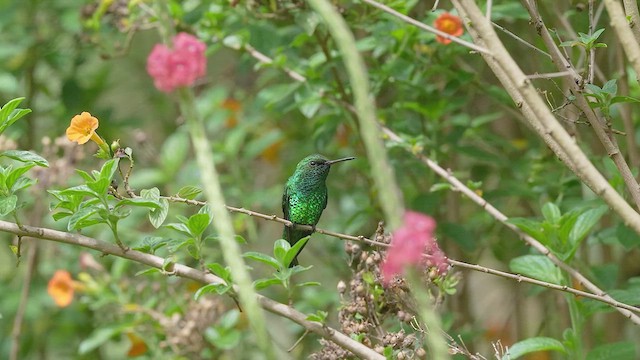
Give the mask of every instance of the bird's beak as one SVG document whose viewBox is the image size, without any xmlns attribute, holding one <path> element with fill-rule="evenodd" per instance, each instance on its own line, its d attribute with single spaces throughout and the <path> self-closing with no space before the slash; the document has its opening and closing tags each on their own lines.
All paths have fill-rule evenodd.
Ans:
<svg viewBox="0 0 640 360">
<path fill-rule="evenodd" d="M 341 162 L 346 161 L 353 160 L 356 158 L 354 157 L 345 157 L 347 158 L 343 158 L 334 160 L 327 161 L 326 164 L 330 165 Z"/>
</svg>

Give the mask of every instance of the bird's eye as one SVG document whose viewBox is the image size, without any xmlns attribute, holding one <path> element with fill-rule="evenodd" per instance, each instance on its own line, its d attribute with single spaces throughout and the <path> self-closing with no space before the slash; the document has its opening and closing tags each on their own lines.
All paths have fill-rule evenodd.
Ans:
<svg viewBox="0 0 640 360">
<path fill-rule="evenodd" d="M 311 161 L 310 164 L 315 166 L 316 164 L 317 166 L 317 162 L 315 161 Z"/>
</svg>

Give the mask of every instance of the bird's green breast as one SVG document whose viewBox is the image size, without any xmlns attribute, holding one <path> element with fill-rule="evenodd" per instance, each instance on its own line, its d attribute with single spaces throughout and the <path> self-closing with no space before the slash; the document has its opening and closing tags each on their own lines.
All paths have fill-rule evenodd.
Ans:
<svg viewBox="0 0 640 360">
<path fill-rule="evenodd" d="M 323 211 L 326 206 L 327 200 L 327 193 L 326 188 L 317 191 L 309 192 L 295 191 L 289 195 L 289 216 L 291 221 L 298 224 L 306 224 L 313 225 L 317 224 Z"/>
</svg>

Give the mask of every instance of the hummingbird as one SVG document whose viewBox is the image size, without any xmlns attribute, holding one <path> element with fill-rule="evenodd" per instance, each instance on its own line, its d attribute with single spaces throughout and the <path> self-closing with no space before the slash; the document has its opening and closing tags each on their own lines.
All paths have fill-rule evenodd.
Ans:
<svg viewBox="0 0 640 360">
<path fill-rule="evenodd" d="M 282 202 L 284 218 L 295 224 L 291 227 L 285 226 L 283 232 L 283 238 L 289 242 L 292 246 L 301 239 L 313 233 L 323 211 L 326 207 L 328 199 L 326 180 L 332 164 L 355 159 L 355 157 L 348 157 L 335 160 L 331 160 L 319 154 L 315 154 L 306 157 L 297 164 L 294 174 L 286 181 Z M 310 225 L 313 230 L 297 229 L 294 225 Z M 289 266 L 292 267 L 298 264 L 297 253 Z"/>
</svg>

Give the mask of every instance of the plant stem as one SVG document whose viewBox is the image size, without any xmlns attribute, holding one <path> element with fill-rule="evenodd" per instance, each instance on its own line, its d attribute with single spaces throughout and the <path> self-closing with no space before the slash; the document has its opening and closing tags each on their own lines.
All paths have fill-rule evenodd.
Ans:
<svg viewBox="0 0 640 360">
<path fill-rule="evenodd" d="M 365 145 L 368 159 L 371 164 L 371 175 L 378 189 L 379 202 L 382 207 L 385 218 L 391 229 L 399 228 L 404 210 L 401 193 L 398 188 L 393 169 L 389 163 L 382 138 L 380 127 L 376 120 L 375 105 L 370 93 L 368 75 L 362 58 L 357 49 L 354 36 L 341 16 L 327 0 L 308 0 L 309 4 L 322 18 L 342 55 L 350 80 L 359 122 L 361 135 Z"/>
<path fill-rule="evenodd" d="M 270 338 L 267 331 L 264 314 L 259 306 L 249 273 L 242 257 L 240 249 L 236 241 L 231 219 L 225 207 L 225 203 L 218 177 L 211 154 L 211 147 L 206 135 L 202 119 L 196 108 L 194 96 L 191 89 L 182 88 L 178 90 L 180 108 L 189 130 L 194 148 L 206 199 L 211 209 L 214 219 L 213 223 L 219 235 L 220 244 L 225 261 L 232 271 L 234 282 L 238 285 L 240 302 L 247 315 L 258 344 L 268 359 L 275 359 Z"/>
</svg>

